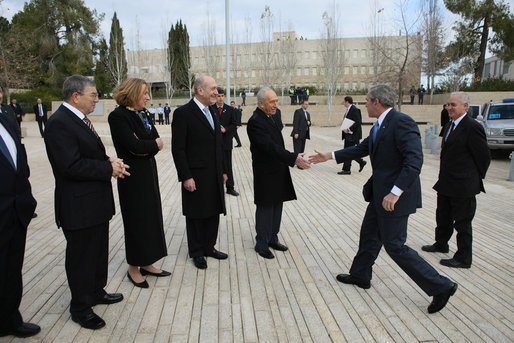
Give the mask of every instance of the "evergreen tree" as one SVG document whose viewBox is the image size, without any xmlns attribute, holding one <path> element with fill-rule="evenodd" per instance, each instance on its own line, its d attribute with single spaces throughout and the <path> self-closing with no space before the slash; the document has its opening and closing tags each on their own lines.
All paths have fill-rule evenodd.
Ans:
<svg viewBox="0 0 514 343">
<path fill-rule="evenodd" d="M 107 61 L 107 69 L 112 87 L 114 87 L 121 84 L 127 77 L 127 62 L 124 44 L 123 31 L 118 20 L 116 12 L 115 12 L 112 20 Z"/>
<path fill-rule="evenodd" d="M 73 74 L 92 75 L 94 64 L 94 52 L 98 38 L 99 24 L 103 16 L 85 6 L 83 0 L 31 0 L 25 3 L 23 10 L 14 15 L 12 22 L 12 33 L 14 37 L 24 37 L 19 43 L 29 56 L 37 56 L 40 67 L 40 73 L 35 73 L 30 83 L 34 84 L 46 84 L 60 88 L 65 78 Z"/>
<path fill-rule="evenodd" d="M 97 90 L 98 90 L 99 94 L 104 94 L 109 93 L 112 89 L 109 79 L 107 71 L 107 60 L 108 48 L 106 40 L 102 39 L 99 45 L 99 56 L 96 62 L 96 64 L 94 76 Z"/>
<path fill-rule="evenodd" d="M 174 26 L 172 25 L 169 33 L 168 42 L 168 61 L 172 88 L 177 89 L 182 89 L 186 88 L 189 89 L 191 84 L 190 67 L 191 66 L 190 61 L 189 38 L 186 25 L 180 20 Z"/>
<path fill-rule="evenodd" d="M 447 51 L 450 57 L 454 62 L 467 57 L 473 59 L 474 81 L 480 81 L 483 72 L 487 47 L 489 43 L 493 43 L 492 52 L 500 53 L 500 57 L 512 58 L 512 52 L 514 41 L 513 35 L 514 17 L 509 11 L 509 6 L 501 0 L 444 0 L 445 5 L 452 13 L 460 15 L 464 21 L 457 23 L 454 27 L 457 33 L 456 40 L 447 47 Z M 494 37 L 490 37 L 491 28 L 494 33 Z"/>
</svg>

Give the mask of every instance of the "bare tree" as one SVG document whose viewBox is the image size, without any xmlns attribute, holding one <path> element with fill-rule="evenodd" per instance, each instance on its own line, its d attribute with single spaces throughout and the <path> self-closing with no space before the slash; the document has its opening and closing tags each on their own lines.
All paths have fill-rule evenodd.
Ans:
<svg viewBox="0 0 514 343">
<path fill-rule="evenodd" d="M 424 35 L 423 60 L 423 69 L 427 77 L 427 86 L 430 91 L 430 99 L 429 103 L 432 104 L 432 100 L 434 89 L 434 81 L 435 77 L 443 66 L 443 47 L 444 33 L 441 18 L 442 17 L 437 0 L 426 0 L 427 4 L 427 9 L 423 16 L 423 24 L 422 31 Z"/>
<path fill-rule="evenodd" d="M 242 47 L 241 55 L 243 56 L 242 61 L 242 65 L 247 76 L 247 89 L 250 90 L 251 69 L 253 65 L 252 60 L 252 43 L 251 45 L 252 37 L 252 25 L 250 17 L 245 17 L 245 43 Z"/>
<path fill-rule="evenodd" d="M 277 68 L 280 73 L 279 75 L 281 90 L 281 95 L 283 99 L 284 97 L 284 92 L 290 87 L 292 79 L 297 62 L 297 55 L 296 51 L 297 47 L 297 42 L 296 37 L 292 36 L 294 31 L 291 23 L 289 23 L 287 32 L 279 37 L 278 46 L 278 64 L 279 68 Z M 282 101 L 284 102 L 284 98 Z"/>
<path fill-rule="evenodd" d="M 407 18 L 407 8 L 408 0 L 399 0 L 398 5 L 398 11 L 400 16 L 397 27 L 399 31 L 399 36 L 384 37 L 375 41 L 374 49 L 382 56 L 379 59 L 383 65 L 379 67 L 378 73 L 379 73 L 378 81 L 388 83 L 396 86 L 398 94 L 398 108 L 401 109 L 403 98 L 403 94 L 408 90 L 409 84 L 414 84 L 419 82 L 419 72 L 421 64 L 421 59 L 422 45 L 421 36 L 417 30 L 417 26 L 421 17 L 421 10 L 414 15 L 409 14 L 410 21 Z M 412 33 L 417 32 L 417 34 Z"/>
<path fill-rule="evenodd" d="M 260 18 L 260 24 L 261 36 L 262 42 L 258 46 L 259 54 L 261 65 L 261 81 L 263 86 L 272 86 L 272 78 L 274 71 L 274 60 L 275 56 L 274 51 L 273 28 L 274 24 L 274 16 L 269 6 L 265 6 L 265 9 Z"/>
<path fill-rule="evenodd" d="M 370 31 L 370 35 L 368 38 L 368 49 L 370 52 L 370 66 L 372 70 L 370 81 L 374 84 L 378 84 L 380 79 L 380 75 L 382 71 L 382 67 L 385 63 L 384 55 L 381 48 L 385 46 L 385 33 L 381 21 L 381 17 L 383 16 L 384 8 L 378 8 L 377 4 L 377 0 L 374 0 L 372 4 L 369 25 Z"/>
<path fill-rule="evenodd" d="M 332 99 L 337 93 L 337 87 L 341 77 L 344 63 L 344 48 L 341 37 L 339 39 L 339 34 L 338 19 L 329 15 L 327 11 L 322 14 L 322 18 L 325 28 L 322 32 L 322 38 L 320 41 L 320 48 L 323 64 L 322 80 L 325 84 L 327 93 L 328 117 L 328 124 L 330 125 L 332 106 Z M 337 14 L 335 3 L 333 9 L 329 11 L 337 16 Z"/>
<path fill-rule="evenodd" d="M 465 85 L 468 77 L 473 71 L 473 62 L 472 58 L 468 57 L 469 58 L 464 58 L 455 63 L 450 64 L 450 65 L 445 71 L 444 76 L 440 84 L 441 88 L 445 89 L 448 92 L 454 92 L 459 91 L 461 87 Z"/>
<path fill-rule="evenodd" d="M 211 76 L 216 77 L 216 73 L 220 71 L 220 58 L 216 41 L 216 25 L 215 20 L 211 20 L 210 14 L 207 12 L 207 22 L 205 26 L 205 35 L 203 40 L 204 60 L 206 68 L 207 75 Z"/>
</svg>

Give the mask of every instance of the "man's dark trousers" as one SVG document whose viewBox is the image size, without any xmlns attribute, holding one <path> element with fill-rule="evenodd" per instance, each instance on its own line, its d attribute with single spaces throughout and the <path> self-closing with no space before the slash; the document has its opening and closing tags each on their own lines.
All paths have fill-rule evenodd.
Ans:
<svg viewBox="0 0 514 343">
<path fill-rule="evenodd" d="M 224 160 L 226 164 L 227 170 L 227 174 L 226 189 L 229 190 L 233 190 L 234 188 L 234 182 L 232 166 L 232 150 L 224 150 L 223 152 L 224 156 Z"/>
<path fill-rule="evenodd" d="M 294 139 L 294 136 L 293 138 L 293 143 L 294 153 L 303 153 L 305 149 L 306 139 Z"/>
<path fill-rule="evenodd" d="M 432 296 L 440 293 L 442 289 L 446 289 L 450 281 L 446 277 L 439 275 L 434 268 L 418 255 L 418 253 L 406 245 L 408 216 L 378 216 L 375 207 L 374 201 L 371 201 L 367 208 L 360 232 L 359 248 L 351 266 L 350 273 L 354 277 L 365 280 L 371 280 L 372 276 L 372 267 L 383 245 L 388 254 L 398 265 L 427 295 Z"/>
<path fill-rule="evenodd" d="M 476 196 L 459 198 L 457 197 L 450 197 L 437 193 L 437 199 L 436 220 L 437 226 L 435 230 L 435 245 L 441 247 L 446 247 L 453 233 L 453 229 L 458 232 L 456 237 L 458 250 L 455 254 L 453 258 L 464 264 L 471 265 L 472 261 L 472 220 L 476 211 Z"/>
<path fill-rule="evenodd" d="M 283 202 L 278 202 L 280 203 L 265 205 L 256 205 L 256 248 L 260 250 L 269 250 L 268 243 L 278 243 L 278 234 L 280 227 L 283 204 Z"/>
<path fill-rule="evenodd" d="M 108 255 L 109 223 L 107 222 L 92 227 L 76 230 L 67 230 L 63 227 L 63 232 L 67 241 L 65 265 L 68 281 L 72 295 L 70 307 L 70 313 L 76 315 L 84 315 L 91 312 L 91 306 L 93 306 L 96 298 L 105 295 L 104 287 L 107 285 L 108 265 Z M 90 290 L 94 290 L 92 294 Z"/>
<path fill-rule="evenodd" d="M 186 217 L 186 230 L 189 255 L 191 258 L 203 256 L 212 252 L 216 243 L 219 224 L 219 213 L 213 216 L 205 218 L 194 218 Z"/>
<path fill-rule="evenodd" d="M 360 140 L 354 141 L 350 139 L 346 138 L 344 140 L 344 147 L 345 149 L 349 147 L 358 145 Z M 351 170 L 352 160 L 347 160 L 343 163 L 343 168 L 341 169 L 345 171 L 349 171 Z M 355 160 L 361 165 L 365 162 L 362 158 L 359 158 Z"/>
<path fill-rule="evenodd" d="M 12 218 L 12 223 L 14 230 L 5 230 L 3 239 L 0 240 L 0 333 L 7 332 L 13 328 L 19 327 L 23 322 L 22 317 L 18 309 L 21 302 L 23 285 L 22 282 L 22 267 L 24 258 L 26 237 L 27 230 L 19 223 L 15 210 L 10 215 Z"/>
</svg>

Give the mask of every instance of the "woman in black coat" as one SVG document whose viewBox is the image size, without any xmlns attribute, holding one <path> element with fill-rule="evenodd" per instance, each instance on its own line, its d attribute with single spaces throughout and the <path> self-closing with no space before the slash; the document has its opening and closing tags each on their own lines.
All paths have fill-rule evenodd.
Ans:
<svg viewBox="0 0 514 343">
<path fill-rule="evenodd" d="M 136 287 L 147 288 L 148 284 L 142 275 L 169 276 L 169 272 L 157 269 L 152 264 L 167 255 L 166 243 L 164 234 L 161 202 L 156 161 L 154 157 L 163 147 L 163 143 L 149 117 L 145 105 L 149 99 L 149 86 L 144 80 L 132 78 L 125 81 L 114 90 L 114 98 L 119 105 L 108 117 L 113 142 L 118 156 L 124 160 L 130 167 L 131 176 L 123 179 L 118 179 L 118 190 L 125 234 L 126 257 L 129 268 L 127 276 Z"/>
</svg>

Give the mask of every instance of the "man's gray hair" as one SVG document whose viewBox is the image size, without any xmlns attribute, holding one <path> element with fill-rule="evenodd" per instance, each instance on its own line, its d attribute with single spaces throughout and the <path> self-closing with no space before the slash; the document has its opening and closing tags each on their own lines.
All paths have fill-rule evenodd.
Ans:
<svg viewBox="0 0 514 343">
<path fill-rule="evenodd" d="M 206 85 L 206 80 L 208 76 L 204 75 L 195 79 L 193 87 L 195 95 L 197 92 L 198 88 L 200 88 L 205 89 Z"/>
<path fill-rule="evenodd" d="M 458 101 L 462 104 L 468 104 L 470 103 L 470 99 L 468 94 L 464 92 L 452 92 L 450 96 L 450 98 L 454 96 L 456 96 L 458 97 Z"/>
<path fill-rule="evenodd" d="M 394 89 L 387 85 L 381 84 L 372 87 L 369 89 L 370 99 L 372 101 L 378 99 L 381 104 L 386 107 L 394 107 L 396 96 Z"/>
<path fill-rule="evenodd" d="M 258 103 L 262 101 L 264 101 L 265 97 L 265 92 L 269 90 L 271 90 L 271 88 L 266 86 L 267 87 L 263 87 L 258 91 L 257 95 L 257 99 Z"/>
<path fill-rule="evenodd" d="M 63 100 L 66 101 L 70 100 L 74 92 L 83 93 L 87 87 L 97 87 L 94 81 L 84 76 L 80 75 L 72 75 L 65 80 L 63 86 Z"/>
</svg>

